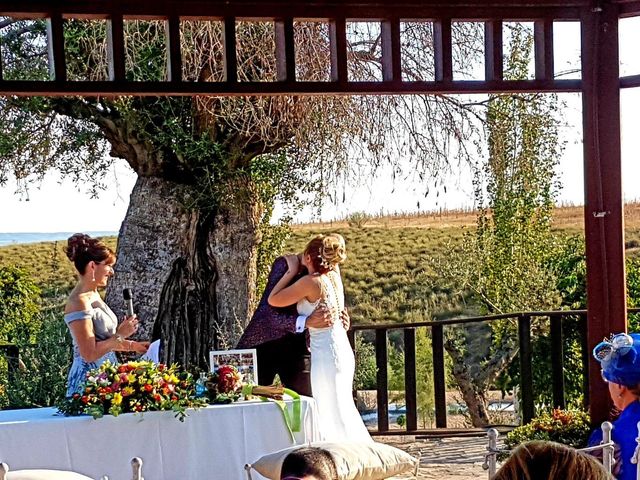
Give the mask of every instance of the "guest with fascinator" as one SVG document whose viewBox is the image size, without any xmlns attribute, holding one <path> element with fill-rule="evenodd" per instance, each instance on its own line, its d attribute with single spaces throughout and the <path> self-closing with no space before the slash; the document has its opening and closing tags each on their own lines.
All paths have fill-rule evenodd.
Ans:
<svg viewBox="0 0 640 480">
<path fill-rule="evenodd" d="M 640 420 L 640 334 L 630 334 L 620 333 L 598 344 L 593 351 L 594 358 L 601 364 L 602 379 L 607 383 L 612 401 L 615 407 L 620 413 L 617 419 L 613 423 L 612 439 L 616 447 L 616 457 L 618 461 L 614 472 L 617 479 L 622 480 L 636 480 L 637 466 L 634 459 L 639 444 L 635 441 L 638 436 L 637 424 Z M 602 430 L 596 430 L 589 440 L 590 447 L 602 443 Z"/>
</svg>

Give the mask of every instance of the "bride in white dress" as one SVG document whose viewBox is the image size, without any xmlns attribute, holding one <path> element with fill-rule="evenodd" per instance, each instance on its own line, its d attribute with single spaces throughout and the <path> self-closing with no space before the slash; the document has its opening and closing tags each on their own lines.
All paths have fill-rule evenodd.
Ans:
<svg viewBox="0 0 640 480">
<path fill-rule="evenodd" d="M 297 304 L 298 313 L 309 316 L 320 302 L 324 302 L 334 320 L 333 326 L 321 329 L 309 328 L 311 355 L 311 383 L 313 395 L 317 405 L 321 432 L 324 441 L 373 441 L 370 436 L 355 406 L 352 395 L 355 360 L 346 332 L 340 319 L 340 313 L 344 308 L 344 293 L 338 265 L 346 259 L 344 239 L 339 234 L 317 236 L 309 242 L 303 253 L 301 261 L 302 265 L 307 268 L 309 275 L 303 277 L 294 284 L 287 286 L 300 269 L 300 261 L 296 255 L 287 256 L 288 271 L 274 287 L 269 297 L 269 302 L 272 306 L 280 307 Z"/>
</svg>

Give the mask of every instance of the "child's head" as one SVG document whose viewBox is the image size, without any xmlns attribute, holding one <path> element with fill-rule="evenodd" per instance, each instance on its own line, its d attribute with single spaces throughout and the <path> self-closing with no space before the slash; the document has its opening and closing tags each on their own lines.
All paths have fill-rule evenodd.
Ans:
<svg viewBox="0 0 640 480">
<path fill-rule="evenodd" d="M 337 480 L 337 472 L 334 460 L 330 453 L 325 450 L 314 447 L 303 447 L 290 453 L 286 456 L 281 469 L 281 480 Z"/>
</svg>

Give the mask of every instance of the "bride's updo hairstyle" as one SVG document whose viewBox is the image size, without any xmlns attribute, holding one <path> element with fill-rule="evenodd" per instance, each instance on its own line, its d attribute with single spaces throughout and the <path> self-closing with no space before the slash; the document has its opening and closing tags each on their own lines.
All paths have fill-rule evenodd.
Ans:
<svg viewBox="0 0 640 480">
<path fill-rule="evenodd" d="M 92 261 L 99 263 L 106 261 L 113 264 L 115 261 L 115 253 L 101 241 L 97 239 L 81 233 L 77 233 L 69 238 L 65 252 L 67 256 L 74 264 L 77 270 L 80 274 L 84 274 L 88 263 Z"/>
<path fill-rule="evenodd" d="M 319 235 L 313 238 L 307 245 L 303 253 L 310 256 L 311 262 L 314 268 L 318 273 L 323 274 L 333 269 L 338 265 L 346 260 L 347 256 L 344 238 L 338 234 L 332 234 L 328 235 Z"/>
</svg>

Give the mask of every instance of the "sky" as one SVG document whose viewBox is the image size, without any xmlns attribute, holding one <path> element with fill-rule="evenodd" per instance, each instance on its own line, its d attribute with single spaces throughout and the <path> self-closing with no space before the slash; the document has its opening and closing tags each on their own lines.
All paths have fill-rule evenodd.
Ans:
<svg viewBox="0 0 640 480">
<path fill-rule="evenodd" d="M 126 213 L 129 196 L 137 177 L 124 160 L 116 159 L 105 180 L 109 188 L 101 192 L 98 198 L 91 199 L 84 189 L 52 173 L 38 186 L 31 187 L 27 195 L 17 195 L 15 180 L 0 188 L 0 232 L 64 232 L 87 231 L 118 231 Z M 424 195 L 424 186 L 412 178 L 390 182 L 390 173 L 383 168 L 375 178 L 361 179 L 359 184 L 339 185 L 334 195 L 339 201 L 335 204 L 325 201 L 320 215 L 309 209 L 301 210 L 293 219 L 298 222 L 343 218 L 350 213 L 364 211 L 372 214 L 401 212 L 432 211 L 473 207 L 472 174 L 463 166 L 446 177 L 447 193 Z M 558 196 L 559 204 L 584 204 L 581 99 L 579 94 L 560 94 L 566 106 L 563 116 L 565 123 L 561 128 L 560 135 L 567 143 L 557 171 L 558 178 L 563 186 Z M 640 200 L 640 162 L 637 157 L 640 147 L 640 137 L 637 133 L 640 122 L 640 89 L 626 89 L 621 91 L 622 165 L 623 171 L 623 194 L 626 200 Z M 640 74 L 640 60 L 634 51 L 640 43 L 640 17 L 622 20 L 620 24 L 620 42 L 621 75 Z M 579 42 L 575 34 L 576 23 L 559 24 L 555 23 L 556 73 L 570 71 L 580 63 L 577 54 Z M 276 210 L 276 218 L 285 211 L 281 207 Z M 572 78 L 570 73 L 562 78 Z"/>
</svg>

